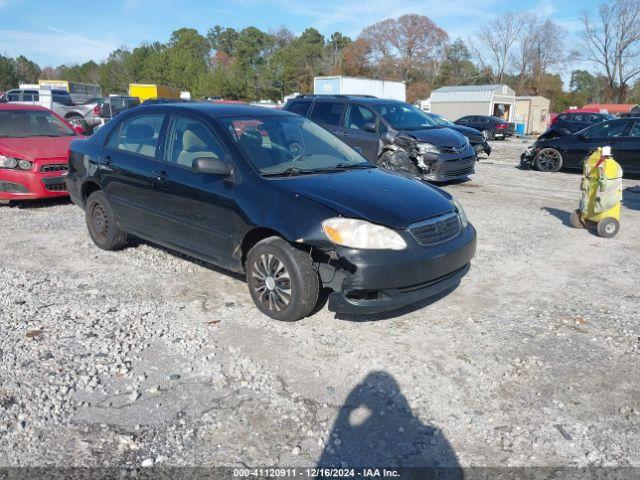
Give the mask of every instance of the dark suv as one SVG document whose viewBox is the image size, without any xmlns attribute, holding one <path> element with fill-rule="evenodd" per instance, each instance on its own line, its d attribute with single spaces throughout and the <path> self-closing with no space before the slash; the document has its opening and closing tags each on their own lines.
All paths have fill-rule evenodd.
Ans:
<svg viewBox="0 0 640 480">
<path fill-rule="evenodd" d="M 96 246 L 108 250 L 123 248 L 131 234 L 246 275 L 249 292 L 258 309 L 273 318 L 290 322 L 308 315 L 315 309 L 321 291 L 328 288 L 330 311 L 364 313 L 391 310 L 449 290 L 465 276 L 475 252 L 476 234 L 459 203 L 445 192 L 422 181 L 377 168 L 344 143 L 308 119 L 283 111 L 243 105 L 196 103 L 139 106 L 120 114 L 88 139 L 72 142 L 66 183 L 72 200 L 84 209 L 89 233 Z"/>
<path fill-rule="evenodd" d="M 324 127 L 378 166 L 394 171 L 431 181 L 445 181 L 467 177 L 473 173 L 477 153 L 463 134 L 439 124 L 415 106 L 403 102 L 366 96 L 307 95 L 294 98 L 285 105 L 285 110 L 304 116 Z"/>
</svg>

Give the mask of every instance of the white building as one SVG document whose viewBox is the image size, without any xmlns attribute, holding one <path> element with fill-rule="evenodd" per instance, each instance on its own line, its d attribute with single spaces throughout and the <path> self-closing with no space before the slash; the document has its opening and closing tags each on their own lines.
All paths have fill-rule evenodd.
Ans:
<svg viewBox="0 0 640 480">
<path fill-rule="evenodd" d="M 474 85 L 470 86 L 452 86 L 444 87 L 434 90 L 431 95 L 431 112 L 443 115 L 454 121 L 464 116 L 471 115 L 494 115 L 508 121 L 514 121 L 516 103 L 514 90 L 506 85 Z"/>
</svg>

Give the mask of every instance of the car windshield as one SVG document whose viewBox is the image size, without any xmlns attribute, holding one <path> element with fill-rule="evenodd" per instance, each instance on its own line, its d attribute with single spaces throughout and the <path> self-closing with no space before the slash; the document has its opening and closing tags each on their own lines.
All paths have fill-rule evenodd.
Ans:
<svg viewBox="0 0 640 480">
<path fill-rule="evenodd" d="M 218 121 L 231 136 L 252 164 L 265 176 L 292 175 L 301 175 L 314 173 L 342 171 L 353 169 L 374 167 L 364 157 L 323 128 L 308 120 L 297 116 L 275 116 L 267 117 L 220 118 Z"/>
<path fill-rule="evenodd" d="M 9 138 L 17 138 L 38 137 L 42 136 L 49 137 L 74 136 L 75 134 L 73 130 L 49 111 L 43 110 L 2 110 L 0 113 L 0 137 Z"/>
<path fill-rule="evenodd" d="M 394 129 L 401 130 L 417 130 L 439 126 L 437 122 L 415 106 L 403 103 L 392 103 L 386 104 L 381 103 L 371 105 Z"/>
</svg>

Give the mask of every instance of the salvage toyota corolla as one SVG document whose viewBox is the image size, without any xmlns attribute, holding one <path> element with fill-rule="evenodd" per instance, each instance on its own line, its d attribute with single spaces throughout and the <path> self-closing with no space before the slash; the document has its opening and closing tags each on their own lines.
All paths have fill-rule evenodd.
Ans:
<svg viewBox="0 0 640 480">
<path fill-rule="evenodd" d="M 445 192 L 416 179 L 378 169 L 350 147 L 313 122 L 287 112 L 243 105 L 169 104 L 135 107 L 87 139 L 75 141 L 71 147 L 67 184 L 72 200 L 85 210 L 89 234 L 98 247 L 108 250 L 122 249 L 131 234 L 246 275 L 250 295 L 260 311 L 277 320 L 294 321 L 309 315 L 315 309 L 321 289 L 330 289 L 329 309 L 338 312 L 367 313 L 391 310 L 438 294 L 457 285 L 469 269 L 477 237 L 460 204 Z"/>
</svg>

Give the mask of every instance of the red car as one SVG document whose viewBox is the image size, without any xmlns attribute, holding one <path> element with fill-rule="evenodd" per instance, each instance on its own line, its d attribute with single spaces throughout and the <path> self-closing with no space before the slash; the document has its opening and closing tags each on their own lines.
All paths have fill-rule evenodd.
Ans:
<svg viewBox="0 0 640 480">
<path fill-rule="evenodd" d="M 10 104 L 0 104 L 0 203 L 7 203 L 12 200 L 23 200 L 67 196 L 64 178 L 68 168 L 68 152 L 71 141 L 80 137 L 81 129 L 75 129 L 55 113 L 43 107 L 32 105 Z"/>
</svg>

